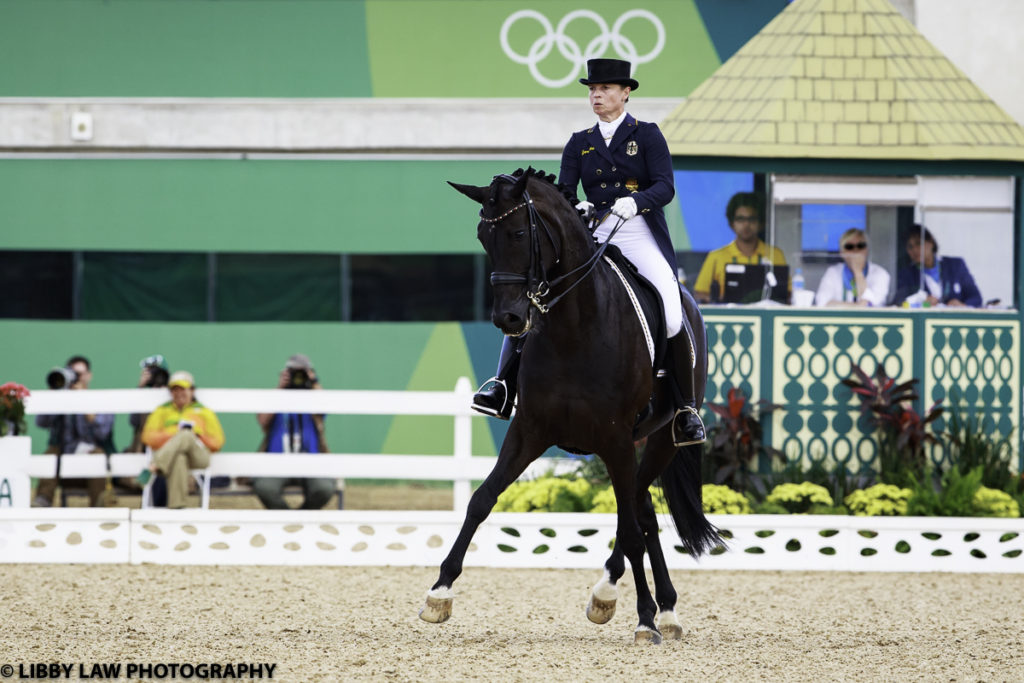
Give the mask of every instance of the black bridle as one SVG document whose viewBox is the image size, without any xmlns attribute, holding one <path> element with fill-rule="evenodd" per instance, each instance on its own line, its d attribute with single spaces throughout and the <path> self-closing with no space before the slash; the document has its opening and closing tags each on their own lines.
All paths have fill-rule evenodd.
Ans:
<svg viewBox="0 0 1024 683">
<path fill-rule="evenodd" d="M 543 229 L 555 252 L 555 266 L 561 261 L 561 250 L 550 229 L 537 210 L 528 191 L 524 189 L 522 201 L 495 218 L 485 218 L 481 209 L 480 221 L 490 225 L 491 229 L 498 223 L 525 207 L 528 214 L 530 246 L 530 263 L 526 274 L 495 271 L 490 274 L 491 285 L 525 285 L 527 298 L 541 314 L 545 314 L 591 273 L 604 253 L 611 239 L 624 222 L 621 217 L 605 242 L 600 243 L 597 250 L 581 265 L 549 282 L 547 278 L 547 269 L 544 267 L 540 244 L 539 226 Z M 585 269 L 584 273 L 563 291 L 545 304 L 542 300 L 549 295 L 552 288 L 557 286 L 573 275 Z M 514 184 L 518 179 L 508 174 L 494 176 L 494 181 L 501 181 Z"/>
</svg>

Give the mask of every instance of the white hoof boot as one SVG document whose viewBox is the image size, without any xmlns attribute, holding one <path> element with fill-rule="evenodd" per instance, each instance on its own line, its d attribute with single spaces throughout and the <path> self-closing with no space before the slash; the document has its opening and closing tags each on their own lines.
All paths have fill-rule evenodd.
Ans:
<svg viewBox="0 0 1024 683">
<path fill-rule="evenodd" d="M 657 631 L 645 626 L 638 626 L 634 634 L 634 644 L 643 644 L 660 645 L 662 642 L 662 635 Z"/>
<path fill-rule="evenodd" d="M 451 588 L 440 588 L 429 591 L 427 595 L 425 604 L 419 613 L 419 617 L 423 620 L 432 623 L 442 623 L 446 621 L 450 618 L 452 611 L 452 604 L 454 595 Z"/>
<path fill-rule="evenodd" d="M 676 616 L 674 610 L 667 610 L 659 613 L 657 621 L 657 627 L 664 637 L 669 640 L 680 640 L 682 637 L 682 628 Z"/>
<path fill-rule="evenodd" d="M 604 624 L 611 620 L 615 613 L 618 590 L 606 572 L 600 581 L 593 588 L 586 609 L 587 618 L 592 622 L 598 624 Z"/>
</svg>

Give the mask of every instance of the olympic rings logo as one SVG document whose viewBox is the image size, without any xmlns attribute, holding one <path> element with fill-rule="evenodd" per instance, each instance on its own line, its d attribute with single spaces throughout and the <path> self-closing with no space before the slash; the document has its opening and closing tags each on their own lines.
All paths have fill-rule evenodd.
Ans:
<svg viewBox="0 0 1024 683">
<path fill-rule="evenodd" d="M 648 10 L 636 9 L 625 12 L 616 20 L 610 29 L 606 21 L 599 14 L 587 9 L 574 10 L 561 19 L 555 28 L 543 14 L 535 10 L 526 9 L 515 12 L 506 19 L 501 28 L 500 35 L 501 46 L 507 56 L 514 61 L 528 66 L 531 74 L 539 84 L 551 88 L 561 88 L 573 82 L 589 59 L 601 57 L 611 46 L 621 59 L 629 60 L 634 66 L 651 61 L 659 55 L 665 45 L 665 28 L 659 18 Z M 513 25 L 521 19 L 534 20 L 539 23 L 545 33 L 534 41 L 525 56 L 514 51 L 508 41 L 508 35 Z M 650 51 L 642 55 L 638 53 L 635 44 L 621 33 L 623 25 L 631 19 L 645 19 L 652 25 L 657 35 L 656 43 Z M 565 78 L 555 79 L 548 78 L 539 71 L 538 63 L 548 56 L 555 47 L 560 55 L 570 62 L 571 68 Z M 576 41 L 566 35 L 565 30 L 576 19 L 589 20 L 597 26 L 598 34 L 581 50 Z"/>
</svg>

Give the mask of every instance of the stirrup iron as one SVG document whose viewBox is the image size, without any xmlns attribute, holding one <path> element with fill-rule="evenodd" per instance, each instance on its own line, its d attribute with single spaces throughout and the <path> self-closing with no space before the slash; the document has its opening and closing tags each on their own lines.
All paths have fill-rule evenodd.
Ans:
<svg viewBox="0 0 1024 683">
<path fill-rule="evenodd" d="M 678 409 L 673 417 L 671 425 L 672 437 L 674 447 L 678 448 L 703 443 L 706 441 L 706 430 L 698 411 L 693 406 L 685 406 Z M 691 436 L 683 435 L 677 435 L 676 428 L 677 420 L 682 413 L 690 413 L 695 417 L 699 425 L 699 433 Z"/>
</svg>

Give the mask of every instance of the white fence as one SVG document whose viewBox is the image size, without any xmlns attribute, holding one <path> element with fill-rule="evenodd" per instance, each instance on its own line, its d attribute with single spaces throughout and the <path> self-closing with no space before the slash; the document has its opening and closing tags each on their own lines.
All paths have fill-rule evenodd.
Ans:
<svg viewBox="0 0 1024 683">
<path fill-rule="evenodd" d="M 302 511 L 88 508 L 44 509 L 0 509 L 0 563 L 101 563 L 227 565 L 431 566 L 440 564 L 458 533 L 463 515 L 453 511 Z M 909 572 L 1024 572 L 1024 525 L 1020 519 L 954 518 L 876 518 L 804 515 L 713 515 L 709 517 L 728 537 L 728 551 L 718 551 L 697 561 L 683 551 L 670 519 L 661 517 L 661 540 L 668 567 L 674 569 L 810 570 Z M 465 559 L 465 566 L 535 568 L 599 568 L 607 557 L 616 531 L 616 515 L 575 513 L 494 513 L 480 527 Z"/>
<path fill-rule="evenodd" d="M 202 389 L 202 403 L 217 413 L 296 413 L 366 415 L 419 415 L 452 417 L 454 434 L 452 455 L 318 454 L 215 453 L 205 472 L 202 507 L 209 505 L 209 483 L 212 476 L 258 476 L 441 480 L 454 482 L 453 510 L 464 511 L 471 493 L 471 481 L 484 479 L 497 461 L 494 456 L 474 456 L 471 451 L 473 418 L 486 419 L 469 408 L 473 390 L 468 378 L 461 377 L 452 392 L 327 390 L 307 391 L 244 389 Z M 26 414 L 100 414 L 147 413 L 168 400 L 167 389 L 129 389 L 74 391 L 34 391 L 26 401 Z M 56 455 L 31 455 L 29 438 L 0 438 L 0 506 L 25 507 L 29 506 L 29 477 L 54 477 L 57 465 Z M 148 456 L 137 454 L 114 454 L 108 459 L 102 455 L 62 455 L 60 467 L 62 478 L 134 477 L 148 464 Z M 553 467 L 565 467 L 565 463 L 536 461 L 523 477 L 535 477 Z"/>
</svg>

